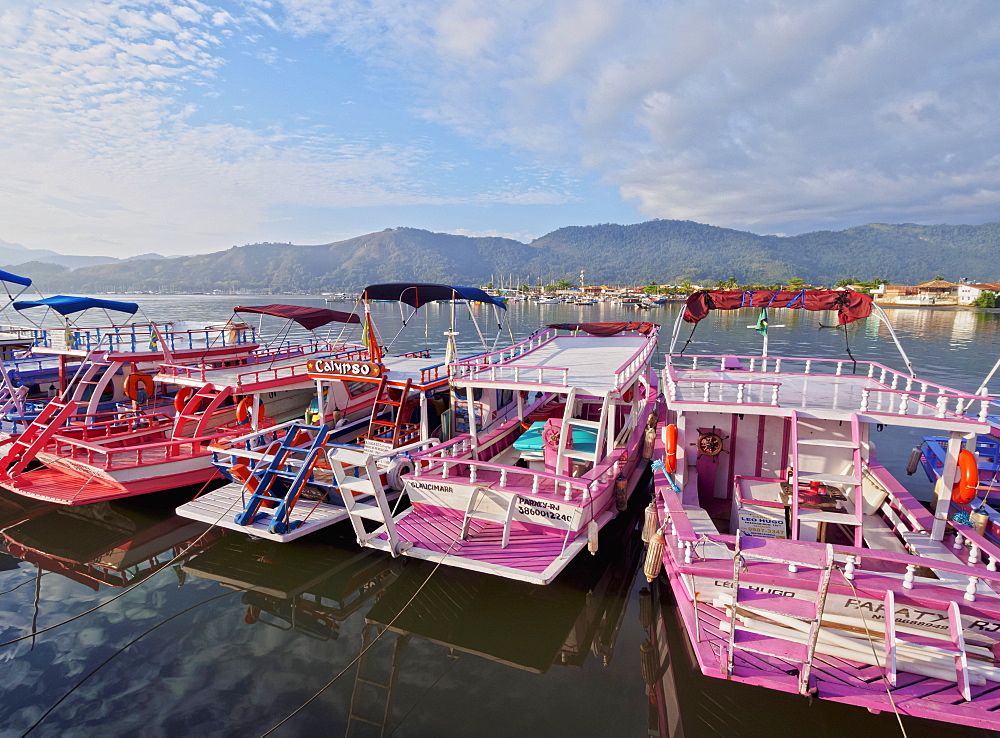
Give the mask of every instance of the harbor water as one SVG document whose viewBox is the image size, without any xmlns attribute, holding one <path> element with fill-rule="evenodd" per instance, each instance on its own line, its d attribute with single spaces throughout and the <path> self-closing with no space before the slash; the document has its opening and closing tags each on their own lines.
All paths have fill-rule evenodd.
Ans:
<svg viewBox="0 0 1000 738">
<path fill-rule="evenodd" d="M 359 549 L 346 522 L 290 544 L 271 543 L 175 517 L 172 510 L 199 490 L 183 489 L 119 502 L 69 508 L 0 495 L 0 684 L 0 735 L 287 736 L 310 735 L 380 736 L 821 736 L 901 734 L 896 717 L 704 677 L 692 661 L 666 588 L 642 575 L 643 548 L 637 529 L 650 492 L 643 482 L 627 510 L 602 532 L 597 555 L 583 553 L 552 585 L 541 587 Z M 888 313 L 919 377 L 973 392 L 1000 354 L 1000 312 L 936 309 L 893 309 Z M 886 328 L 873 318 L 840 330 L 829 315 L 785 310 L 770 315 L 769 353 L 828 358 L 870 360 L 905 369 Z M 662 324 L 661 352 L 666 349 L 679 305 L 643 310 L 610 305 L 578 306 L 511 304 L 500 341 L 523 338 L 549 323 L 645 320 Z M 444 333 L 453 325 L 450 306 L 429 304 L 403 324 L 398 305 L 382 303 L 372 306 L 382 339 L 394 354 L 429 347 L 443 359 Z M 323 300 L 261 296 L 134 296 L 146 317 L 157 320 L 228 319 L 233 306 L 283 302 L 323 307 Z M 698 353 L 759 354 L 761 341 L 749 311 L 713 315 L 694 331 L 683 325 L 679 343 Z M 905 476 L 906 461 L 920 434 L 887 427 L 873 435 L 880 460 L 925 500 L 932 487 L 923 475 Z M 454 323 L 461 355 L 492 348 L 498 322 L 491 308 L 474 308 L 472 320 L 461 305 Z M 908 736 L 986 735 L 984 731 L 903 718 Z M 349 312 L 352 302 L 329 305 Z"/>
</svg>

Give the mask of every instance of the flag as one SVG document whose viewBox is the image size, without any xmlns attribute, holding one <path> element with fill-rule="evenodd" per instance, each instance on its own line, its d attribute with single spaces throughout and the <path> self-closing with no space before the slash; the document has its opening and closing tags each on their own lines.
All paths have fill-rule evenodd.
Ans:
<svg viewBox="0 0 1000 738">
<path fill-rule="evenodd" d="M 754 328 L 759 334 L 765 337 L 767 336 L 769 320 L 766 308 L 762 308 L 757 322 Z"/>
</svg>

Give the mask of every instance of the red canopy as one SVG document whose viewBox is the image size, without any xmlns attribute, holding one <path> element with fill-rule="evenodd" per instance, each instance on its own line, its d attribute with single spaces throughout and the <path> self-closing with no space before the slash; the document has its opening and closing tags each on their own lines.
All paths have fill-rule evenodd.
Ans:
<svg viewBox="0 0 1000 738">
<path fill-rule="evenodd" d="M 869 316 L 872 310 L 872 299 L 867 295 L 849 290 L 780 291 L 776 290 L 741 291 L 719 290 L 703 290 L 694 293 L 688 298 L 683 318 L 686 322 L 696 323 L 706 317 L 711 310 L 729 310 L 741 308 L 763 308 L 767 307 L 803 309 L 816 311 L 823 310 L 838 310 L 838 324 L 844 325 Z"/>
<path fill-rule="evenodd" d="M 633 330 L 647 336 L 656 328 L 657 324 L 646 322 L 614 322 L 612 323 L 574 323 L 550 324 L 546 327 L 562 330 L 580 330 L 592 335 L 601 336 L 611 336 L 627 330 Z"/>
<path fill-rule="evenodd" d="M 234 312 L 254 313 L 274 316 L 292 320 L 308 330 L 312 330 L 332 322 L 357 324 L 362 321 L 357 314 L 346 313 L 323 308 L 281 304 L 274 304 L 261 306 L 240 306 L 234 308 Z"/>
</svg>

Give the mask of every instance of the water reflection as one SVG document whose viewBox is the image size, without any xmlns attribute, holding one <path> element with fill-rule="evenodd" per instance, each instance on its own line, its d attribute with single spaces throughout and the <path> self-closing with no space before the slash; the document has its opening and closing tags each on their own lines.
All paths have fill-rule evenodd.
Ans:
<svg viewBox="0 0 1000 738">
<path fill-rule="evenodd" d="M 249 537 L 238 533 L 227 533 L 213 545 L 200 552 L 183 566 L 185 574 L 218 582 L 224 586 L 242 592 L 241 602 L 245 607 L 243 622 L 249 626 L 272 627 L 323 640 L 337 638 L 343 621 L 359 609 L 396 577 L 401 563 L 378 552 L 358 548 L 354 542 L 345 538 L 322 542 L 304 541 L 293 546 Z"/>
</svg>

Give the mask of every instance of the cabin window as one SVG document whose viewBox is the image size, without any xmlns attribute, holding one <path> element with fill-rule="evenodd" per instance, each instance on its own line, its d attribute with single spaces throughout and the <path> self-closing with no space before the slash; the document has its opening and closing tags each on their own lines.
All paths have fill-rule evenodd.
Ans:
<svg viewBox="0 0 1000 738">
<path fill-rule="evenodd" d="M 345 381 L 344 384 L 345 384 L 349 394 L 353 398 L 371 392 L 377 389 L 377 385 L 371 382 L 359 381 Z"/>
</svg>

